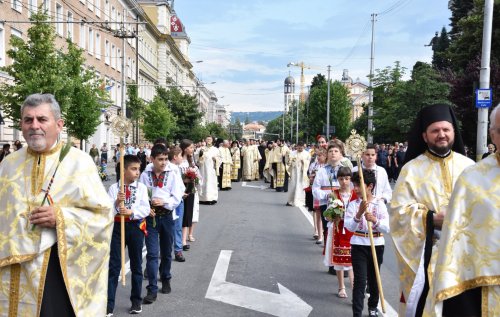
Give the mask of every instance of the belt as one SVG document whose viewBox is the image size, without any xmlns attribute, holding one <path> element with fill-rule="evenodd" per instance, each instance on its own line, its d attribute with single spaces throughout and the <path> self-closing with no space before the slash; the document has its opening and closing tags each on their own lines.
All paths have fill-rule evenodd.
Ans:
<svg viewBox="0 0 500 317">
<path fill-rule="evenodd" d="M 365 237 L 369 237 L 369 233 L 367 232 L 359 231 L 358 231 L 354 232 L 355 237 L 356 236 Z M 373 232 L 373 236 L 374 238 L 377 237 L 383 237 L 383 234 L 380 232 Z"/>
<path fill-rule="evenodd" d="M 124 217 L 124 222 L 134 222 L 138 220 L 132 220 L 127 216 Z M 115 222 L 121 222 L 121 216 L 115 216 L 114 221 Z"/>
<path fill-rule="evenodd" d="M 172 210 L 169 210 L 161 206 L 152 206 L 154 207 L 150 207 L 154 210 L 156 216 L 164 216 L 172 214 Z"/>
<path fill-rule="evenodd" d="M 320 189 L 323 190 L 334 190 L 339 189 L 339 186 L 321 186 Z"/>
</svg>

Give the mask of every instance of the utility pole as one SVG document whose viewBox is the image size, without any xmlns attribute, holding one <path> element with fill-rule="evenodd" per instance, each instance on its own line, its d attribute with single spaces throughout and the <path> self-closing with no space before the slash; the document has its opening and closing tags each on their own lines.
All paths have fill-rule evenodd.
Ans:
<svg viewBox="0 0 500 317">
<path fill-rule="evenodd" d="M 373 92 L 372 81 L 374 69 L 374 30 L 376 18 L 377 14 L 373 13 L 371 14 L 372 20 L 371 18 L 372 25 L 371 48 L 370 66 L 369 87 L 369 94 L 368 117 L 368 134 L 367 139 L 368 143 L 373 143 Z"/>
<path fill-rule="evenodd" d="M 327 108 L 326 127 L 326 134 L 327 142 L 329 141 L 330 137 L 330 77 L 331 67 L 332 66 L 328 65 L 327 70 Z"/>
<path fill-rule="evenodd" d="M 483 34 L 482 43 L 482 50 L 479 89 L 490 89 L 490 62 L 491 46 L 492 32 L 493 12 L 494 0 L 486 0 L 484 8 Z M 476 159 L 478 162 L 481 158 L 483 153 L 487 151 L 487 142 L 488 108 L 478 108 L 478 115 L 477 136 L 476 145 Z"/>
<path fill-rule="evenodd" d="M 285 120 L 286 110 L 288 102 L 288 97 L 285 93 L 285 103 L 282 118 L 282 133 L 281 138 L 284 139 L 285 137 Z"/>
<path fill-rule="evenodd" d="M 136 69 L 135 68 L 136 75 L 136 84 L 139 85 L 139 36 L 138 38 L 139 30 L 139 23 L 138 25 L 137 23 L 135 33 L 136 31 L 136 38 L 135 36 L 136 43 L 135 48 L 136 54 L 136 65 L 135 63 Z M 135 142 L 139 145 L 139 119 L 137 116 L 136 119 L 136 138 Z M 137 86 L 137 95 L 139 98 L 139 86 Z"/>
<path fill-rule="evenodd" d="M 290 143 L 293 142 L 293 114 L 294 98 L 291 94 L 292 100 L 290 108 Z"/>
<path fill-rule="evenodd" d="M 306 137 L 306 141 L 308 144 L 309 140 L 309 117 L 310 99 L 310 86 L 308 86 L 307 101 L 306 118 L 305 122 L 306 122 L 307 129 L 306 130 L 307 132 Z"/>
</svg>

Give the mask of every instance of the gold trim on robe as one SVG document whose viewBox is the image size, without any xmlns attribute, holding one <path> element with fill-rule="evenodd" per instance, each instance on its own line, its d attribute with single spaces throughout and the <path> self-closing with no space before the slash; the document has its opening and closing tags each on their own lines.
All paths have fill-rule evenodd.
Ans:
<svg viewBox="0 0 500 317">
<path fill-rule="evenodd" d="M 42 188 L 46 190 L 57 164 L 62 144 L 59 144 L 50 151 L 40 154 L 25 148 L 11 154 L 0 165 L 0 244 L 0 316 L 6 316 L 10 307 L 17 305 L 9 305 L 8 290 L 10 289 L 11 267 L 18 264 L 20 268 L 18 311 L 18 316 L 37 316 L 40 310 L 51 245 L 58 243 L 60 264 L 67 291 L 76 316 L 103 316 L 106 311 L 107 283 L 110 241 L 113 221 L 112 205 L 99 177 L 96 166 L 89 156 L 76 148 L 72 148 L 60 165 L 51 186 L 50 193 L 56 213 L 56 229 L 37 227 L 33 229 L 29 221 L 29 212 L 40 205 L 44 195 Z"/>
<path fill-rule="evenodd" d="M 427 302 L 425 316 L 442 316 L 443 301 L 471 289 L 482 287 L 482 316 L 497 316 L 500 309 L 500 238 L 500 215 L 499 211 L 500 201 L 500 166 L 494 156 L 489 156 L 472 166 L 466 169 L 457 180 L 444 221 L 443 230 L 439 244 L 432 287 Z"/>
<path fill-rule="evenodd" d="M 426 218 L 428 210 L 439 211 L 448 205 L 452 186 L 463 170 L 475 162 L 458 153 L 452 152 L 447 158 L 440 158 L 426 152 L 404 165 L 396 184 L 390 206 L 391 212 L 390 222 L 391 230 L 391 236 L 394 242 L 396 254 L 399 266 L 400 290 L 399 296 L 407 301 L 419 267 L 424 247 L 426 234 Z M 399 314 L 404 316 L 406 312 L 406 303 L 400 301 Z M 432 277 L 433 267 L 433 260 L 431 259 L 429 277 Z M 433 251 L 434 261 L 437 253 Z"/>
</svg>

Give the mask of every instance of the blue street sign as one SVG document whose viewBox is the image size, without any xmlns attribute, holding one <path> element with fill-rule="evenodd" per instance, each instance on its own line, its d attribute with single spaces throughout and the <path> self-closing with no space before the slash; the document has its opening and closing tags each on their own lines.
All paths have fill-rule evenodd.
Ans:
<svg viewBox="0 0 500 317">
<path fill-rule="evenodd" d="M 488 108 L 492 106 L 492 90 L 491 88 L 489 89 L 477 89 L 476 92 L 476 100 L 475 98 L 476 104 L 476 108 Z"/>
</svg>

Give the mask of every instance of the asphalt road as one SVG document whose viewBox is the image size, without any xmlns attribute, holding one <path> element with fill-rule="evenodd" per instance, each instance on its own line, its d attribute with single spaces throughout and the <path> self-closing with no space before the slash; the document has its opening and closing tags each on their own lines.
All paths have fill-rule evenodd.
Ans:
<svg viewBox="0 0 500 317">
<path fill-rule="evenodd" d="M 184 252 L 186 259 L 185 263 L 172 262 L 172 293 L 167 295 L 159 294 L 156 302 L 151 305 L 143 305 L 143 316 L 188 316 L 192 317 L 223 316 L 272 316 L 272 315 L 206 298 L 208 288 L 218 259 L 222 250 L 232 250 L 226 281 L 271 293 L 279 294 L 278 283 L 284 286 L 313 308 L 309 316 L 351 316 L 351 290 L 347 283 L 348 300 L 336 297 L 338 289 L 336 277 L 327 273 L 327 269 L 322 262 L 322 248 L 314 243 L 312 237 L 313 229 L 306 216 L 311 215 L 295 207 L 285 207 L 287 194 L 256 187 L 268 185 L 261 182 L 250 182 L 246 184 L 253 187 L 243 187 L 241 183 L 233 183 L 233 190 L 219 193 L 219 203 L 213 206 L 201 205 L 200 220 L 195 229 L 196 241 L 191 243 L 191 250 Z M 381 272 L 386 301 L 392 307 L 397 308 L 398 296 L 398 285 L 397 266 L 391 239 L 387 236 L 384 260 Z M 127 274 L 127 287 L 118 286 L 116 300 L 115 316 L 128 316 L 130 289 L 130 274 Z M 146 293 L 146 280 L 143 284 L 143 297 Z"/>
</svg>

